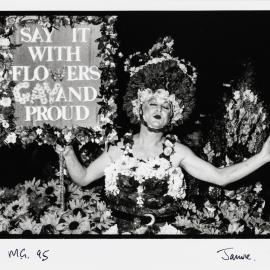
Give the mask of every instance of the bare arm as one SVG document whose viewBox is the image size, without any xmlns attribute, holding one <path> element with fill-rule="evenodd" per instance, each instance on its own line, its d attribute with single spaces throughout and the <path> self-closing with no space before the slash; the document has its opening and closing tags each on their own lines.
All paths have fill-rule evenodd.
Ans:
<svg viewBox="0 0 270 270">
<path fill-rule="evenodd" d="M 104 171 L 107 166 L 109 166 L 113 159 L 112 156 L 116 156 L 115 153 L 116 152 L 120 150 L 115 147 L 111 147 L 109 151 L 105 150 L 98 158 L 91 162 L 91 163 L 87 168 L 83 166 L 82 165 L 77 158 L 71 146 L 67 146 L 63 152 L 63 153 L 66 163 L 67 168 L 70 176 L 74 182 L 81 186 L 85 186 L 96 180 L 100 178 L 104 175 Z"/>
<path fill-rule="evenodd" d="M 198 157 L 187 147 L 183 145 L 177 144 L 176 147 L 176 153 L 180 153 L 178 154 L 181 155 L 180 165 L 191 175 L 198 179 L 215 184 L 223 186 L 234 182 L 248 175 L 256 170 L 262 166 L 266 163 L 270 161 L 270 153 L 269 155 L 270 142 L 269 137 L 261 152 L 246 160 L 240 163 L 236 164 L 223 168 L 217 168 L 211 164 L 203 160 Z"/>
</svg>

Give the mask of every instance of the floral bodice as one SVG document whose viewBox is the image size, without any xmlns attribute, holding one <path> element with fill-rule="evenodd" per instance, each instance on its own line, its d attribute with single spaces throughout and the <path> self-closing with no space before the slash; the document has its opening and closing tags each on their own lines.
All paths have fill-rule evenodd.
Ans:
<svg viewBox="0 0 270 270">
<path fill-rule="evenodd" d="M 141 215 L 150 213 L 159 216 L 164 216 L 171 215 L 176 211 L 178 199 L 183 199 L 185 196 L 185 185 L 184 176 L 180 167 L 173 166 L 170 158 L 174 151 L 174 145 L 176 141 L 176 136 L 167 135 L 163 144 L 163 152 L 157 157 L 145 159 L 135 157 L 132 149 L 133 143 L 133 139 L 131 134 L 124 135 L 123 150 L 123 155 L 118 159 L 105 169 L 105 191 L 112 208 L 124 212 L 131 214 Z"/>
</svg>

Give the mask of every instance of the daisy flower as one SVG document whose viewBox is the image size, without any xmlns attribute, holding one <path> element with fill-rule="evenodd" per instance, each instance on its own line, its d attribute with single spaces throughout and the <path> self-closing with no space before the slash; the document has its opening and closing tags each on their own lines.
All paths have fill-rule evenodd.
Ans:
<svg viewBox="0 0 270 270">
<path fill-rule="evenodd" d="M 101 202 L 98 202 L 96 207 L 96 211 L 91 215 L 91 220 L 96 224 L 96 228 L 97 228 L 100 230 L 105 229 L 103 228 L 108 229 L 114 222 L 111 214 L 111 210 L 107 208 L 105 203 Z"/>
<path fill-rule="evenodd" d="M 7 219 L 2 216 L 0 216 L 0 232 L 9 231 L 10 223 L 9 219 Z"/>
<path fill-rule="evenodd" d="M 40 218 L 40 222 L 42 227 L 41 230 L 41 234 L 59 234 L 58 227 L 61 218 L 61 214 L 58 208 L 58 211 L 50 212 L 46 213 Z"/>
<path fill-rule="evenodd" d="M 50 199 L 51 203 L 58 204 L 60 203 L 61 186 L 59 182 L 59 180 L 50 180 L 49 182 L 45 183 L 40 187 L 38 189 L 38 193 L 42 195 L 43 196 L 48 197 L 51 199 L 53 199 L 53 201 L 51 200 Z"/>
<path fill-rule="evenodd" d="M 235 233 L 238 234 L 244 231 L 244 225 L 240 225 L 238 222 L 234 222 L 230 224 L 229 223 L 228 229 L 228 233 L 231 234 Z"/>
<path fill-rule="evenodd" d="M 74 200 L 69 201 L 69 206 L 74 215 L 77 215 L 79 213 L 83 216 L 81 217 L 85 217 L 87 212 L 89 212 L 89 209 L 86 208 L 90 205 L 83 200 L 81 199 L 76 199 Z"/>
<path fill-rule="evenodd" d="M 67 187 L 66 194 L 68 197 L 68 199 L 77 199 L 82 198 L 83 194 L 84 194 L 81 188 L 77 184 L 73 183 L 69 183 Z"/>
<path fill-rule="evenodd" d="M 25 217 L 19 222 L 18 227 L 10 231 L 11 234 L 39 234 L 41 229 L 41 224 L 39 224 L 31 218 L 27 217 Z"/>
<path fill-rule="evenodd" d="M 25 182 L 22 186 L 22 187 L 27 194 L 30 194 L 32 192 L 36 192 L 38 189 L 40 185 L 40 180 L 36 180 L 35 178 L 31 181 L 25 181 Z"/>
<path fill-rule="evenodd" d="M 43 195 L 48 196 L 54 195 L 59 196 L 61 191 L 61 186 L 59 182 L 59 180 L 51 180 L 46 183 L 45 183 L 40 187 L 38 189 L 38 193 Z"/>
<path fill-rule="evenodd" d="M 20 216 L 26 214 L 28 211 L 28 207 L 30 204 L 26 195 L 22 195 L 18 200 L 14 201 L 8 205 L 7 206 L 3 213 L 5 217 L 13 218 L 15 219 Z"/>
<path fill-rule="evenodd" d="M 97 203 L 100 199 L 100 195 L 92 189 L 90 190 L 84 190 L 81 198 L 82 199 L 86 202 L 87 202 L 92 205 Z"/>
<path fill-rule="evenodd" d="M 80 234 L 91 231 L 90 230 L 90 225 L 89 221 L 86 217 L 82 217 L 80 213 L 79 212 L 76 216 L 74 215 L 69 215 L 65 217 L 63 217 L 64 222 L 59 224 L 58 223 L 57 229 L 63 234 Z"/>
<path fill-rule="evenodd" d="M 190 219 L 191 218 L 189 218 L 186 216 L 178 216 L 177 215 L 176 220 L 174 224 L 177 226 L 182 227 L 192 227 L 192 223 Z"/>
</svg>

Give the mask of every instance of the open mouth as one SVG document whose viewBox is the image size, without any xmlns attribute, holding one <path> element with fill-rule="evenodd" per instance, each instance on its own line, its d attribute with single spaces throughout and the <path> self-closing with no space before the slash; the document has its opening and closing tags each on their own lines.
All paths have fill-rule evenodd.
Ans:
<svg viewBox="0 0 270 270">
<path fill-rule="evenodd" d="M 159 115 L 154 115 L 153 117 L 156 119 L 161 119 L 161 116 Z"/>
</svg>

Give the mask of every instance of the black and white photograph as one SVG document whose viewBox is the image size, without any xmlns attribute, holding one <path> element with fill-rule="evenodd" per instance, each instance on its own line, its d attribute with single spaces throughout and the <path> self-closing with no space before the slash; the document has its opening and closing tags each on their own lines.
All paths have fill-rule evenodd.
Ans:
<svg viewBox="0 0 270 270">
<path fill-rule="evenodd" d="M 1 12 L 0 21 L 0 164 L 1 178 L 0 201 L 0 235 L 5 238 L 20 236 L 25 238 L 82 236 L 86 238 L 96 237 L 105 238 L 110 236 L 124 238 L 148 237 L 207 238 L 215 237 L 242 238 L 270 237 L 270 191 L 269 174 L 270 170 L 269 107 L 270 100 L 269 85 L 270 37 L 267 33 L 270 25 L 270 11 L 140 11 L 20 12 Z"/>
</svg>

